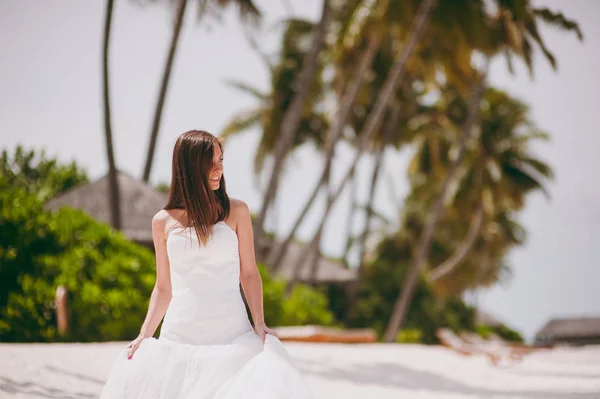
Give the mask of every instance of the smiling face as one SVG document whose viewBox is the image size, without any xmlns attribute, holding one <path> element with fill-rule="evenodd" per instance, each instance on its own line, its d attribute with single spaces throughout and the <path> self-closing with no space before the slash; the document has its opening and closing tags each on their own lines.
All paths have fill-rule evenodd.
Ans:
<svg viewBox="0 0 600 399">
<path fill-rule="evenodd" d="M 221 179 L 223 175 L 223 156 L 222 151 L 219 145 L 214 145 L 213 150 L 213 154 L 212 167 L 209 173 L 209 183 L 211 190 L 215 191 L 219 189 L 221 183 Z"/>
<path fill-rule="evenodd" d="M 185 211 L 187 218 L 186 225 L 194 227 L 200 243 L 206 244 L 212 233 L 212 228 L 214 224 L 227 218 L 230 213 L 230 201 L 226 191 L 226 183 L 223 171 L 223 148 L 221 142 L 213 135 L 203 130 L 191 130 L 181 134 L 176 141 L 173 151 L 172 176 L 168 202 L 164 209 L 180 209 Z"/>
</svg>

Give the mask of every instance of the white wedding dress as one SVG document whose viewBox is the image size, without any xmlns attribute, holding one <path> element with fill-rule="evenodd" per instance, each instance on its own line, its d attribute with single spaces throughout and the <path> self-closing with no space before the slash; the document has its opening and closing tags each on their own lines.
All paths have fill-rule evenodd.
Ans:
<svg viewBox="0 0 600 399">
<path fill-rule="evenodd" d="M 115 362 L 100 399 L 259 399 L 312 399 L 312 394 L 281 343 L 276 337 L 268 334 L 264 343 L 252 329 L 239 287 L 240 268 L 237 235 L 224 221 L 213 226 L 213 233 L 206 246 L 199 246 L 194 229 L 186 228 L 171 231 L 167 239 L 167 250 L 171 268 L 172 296 L 158 339 L 150 338 L 143 341 L 129 361 L 125 349 Z"/>
</svg>

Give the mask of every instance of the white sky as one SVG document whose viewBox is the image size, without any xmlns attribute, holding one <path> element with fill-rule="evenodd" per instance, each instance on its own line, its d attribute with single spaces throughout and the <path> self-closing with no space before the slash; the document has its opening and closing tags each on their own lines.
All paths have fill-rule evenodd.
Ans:
<svg viewBox="0 0 600 399">
<path fill-rule="evenodd" d="M 529 232 L 528 243 L 509 256 L 514 275 L 508 283 L 478 295 L 482 307 L 530 336 L 551 317 L 573 315 L 600 315 L 600 294 L 596 291 L 600 277 L 598 238 L 600 234 L 600 191 L 598 184 L 600 137 L 595 132 L 600 97 L 597 76 L 600 67 L 600 2 L 593 0 L 540 0 L 535 3 L 562 10 L 580 23 L 587 40 L 582 44 L 573 37 L 544 28 L 544 37 L 559 59 L 559 73 L 555 73 L 539 58 L 532 82 L 521 67 L 515 76 L 509 75 L 503 62 L 493 64 L 491 82 L 529 103 L 535 123 L 552 135 L 552 143 L 536 146 L 535 151 L 555 168 L 557 179 L 551 186 L 552 201 L 547 201 L 540 195 L 531 198 L 520 219 Z M 56 0 L 50 1 L 4 0 L 0 2 L 0 148 L 13 148 L 18 143 L 39 148 L 66 161 L 73 159 L 86 168 L 93 180 L 106 172 L 101 103 L 101 46 L 105 1 Z M 235 112 L 254 106 L 254 99 L 224 85 L 226 79 L 238 79 L 267 91 L 269 77 L 259 58 L 249 49 L 234 10 L 227 11 L 222 22 L 195 24 L 196 2 L 191 1 L 174 67 L 155 158 L 152 181 L 169 181 L 172 144 L 179 133 L 197 127 L 218 134 Z M 170 34 L 170 11 L 164 4 L 143 7 L 132 1 L 116 1 L 112 31 L 111 68 L 113 123 L 118 167 L 135 176 L 141 176 L 153 110 Z M 318 153 L 308 146 L 301 149 L 287 165 L 276 224 L 279 231 L 287 231 L 313 185 L 322 162 Z M 257 212 L 261 197 L 252 177 L 252 159 L 259 132 L 256 128 L 231 141 L 225 151 L 225 166 L 229 195 L 245 200 Z M 391 199 L 389 180 L 398 194 L 406 193 L 405 167 L 409 153 L 388 154 L 385 171 L 390 177 L 378 192 L 377 207 L 392 218 L 398 214 L 398 204 Z M 287 14 L 282 0 L 257 1 L 265 16 L 259 42 L 274 55 L 281 31 L 275 23 Z M 348 196 L 341 200 L 328 224 L 323 246 L 326 253 L 339 256 L 345 236 Z M 320 14 L 320 0 L 292 2 L 296 16 L 315 18 Z M 366 182 L 371 163 L 368 159 L 361 165 L 362 199 L 366 198 Z M 314 210 L 299 236 L 308 238 L 319 216 Z M 344 148 L 335 164 L 338 171 L 349 162 L 350 150 Z"/>
</svg>

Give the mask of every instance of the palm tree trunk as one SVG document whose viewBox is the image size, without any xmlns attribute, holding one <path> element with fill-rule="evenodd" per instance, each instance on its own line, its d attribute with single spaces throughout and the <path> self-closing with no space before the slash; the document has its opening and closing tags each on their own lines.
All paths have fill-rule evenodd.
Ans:
<svg viewBox="0 0 600 399">
<path fill-rule="evenodd" d="M 148 182 L 150 177 L 158 134 L 159 130 L 168 87 L 174 59 L 178 44 L 179 38 L 185 15 L 187 0 L 178 0 L 177 5 L 177 10 L 175 23 L 165 67 L 163 74 L 160 90 L 155 110 L 153 122 L 143 175 L 143 181 Z"/>
<path fill-rule="evenodd" d="M 485 86 L 485 74 L 475 85 L 468 108 L 468 114 L 463 129 L 463 135 L 458 146 L 458 154 L 453 162 L 447 175 L 443 183 L 439 194 L 428 216 L 428 220 L 423 229 L 404 284 L 397 297 L 390 320 L 385 330 L 383 338 L 384 342 L 393 342 L 397 333 L 403 324 L 413 292 L 417 283 L 420 270 L 426 262 L 431 244 L 434 230 L 439 219 L 443 211 L 443 205 L 451 183 L 454 179 L 459 166 L 465 156 L 467 143 L 471 137 L 473 132 Z"/>
<path fill-rule="evenodd" d="M 317 278 L 318 266 L 321 258 L 320 247 L 322 236 L 323 229 L 320 229 L 317 233 L 317 245 L 313 247 L 311 252 L 308 253 L 307 257 L 310 261 L 309 277 L 309 281 L 311 285 L 315 286 L 317 282 Z M 331 192 L 332 188 L 331 183 L 332 183 L 331 168 L 325 183 L 325 188 L 327 195 L 328 201 L 331 196 Z"/>
<path fill-rule="evenodd" d="M 318 251 L 321 235 L 334 204 L 340 196 L 346 185 L 355 175 L 356 168 L 362 152 L 364 152 L 365 141 L 362 141 L 361 146 L 357 152 L 351 167 L 343 179 L 336 191 L 328 190 L 327 200 L 325 212 L 320 221 L 319 225 L 307 251 L 308 255 L 312 253 L 316 250 Z M 293 274 L 294 278 L 289 282 L 287 292 L 290 292 L 293 285 L 297 282 L 304 263 L 304 259 L 298 259 L 293 268 L 294 273 Z M 387 127 L 392 131 L 397 122 L 397 118 L 400 108 L 399 106 L 395 106 L 392 112 L 393 115 L 389 118 L 390 123 Z"/>
<path fill-rule="evenodd" d="M 358 174 L 354 173 L 351 179 L 351 184 L 350 193 L 351 201 L 348 214 L 346 228 L 346 244 L 343 255 L 343 260 L 344 264 L 348 267 L 349 263 L 348 259 L 349 253 L 352 247 L 353 241 L 353 235 L 352 235 L 354 223 L 354 215 L 356 211 L 357 207 L 357 175 Z"/>
<path fill-rule="evenodd" d="M 481 201 L 478 206 L 477 210 L 466 237 L 462 243 L 450 257 L 441 264 L 429 272 L 427 277 L 429 281 L 434 282 L 444 277 L 452 272 L 467 256 L 475 244 L 479 235 L 483 223 L 484 209 L 483 204 Z"/>
<path fill-rule="evenodd" d="M 362 267 L 366 253 L 366 242 L 370 232 L 370 225 L 374 213 L 373 211 L 376 188 L 380 174 L 385 148 L 383 142 L 381 146 L 377 151 L 375 155 L 375 163 L 373 168 L 369 190 L 369 195 L 366 206 L 365 225 L 359 241 L 359 265 L 358 272 Z"/>
<path fill-rule="evenodd" d="M 367 238 L 370 233 L 370 225 L 374 213 L 373 211 L 375 195 L 380 175 L 381 168 L 383 164 L 383 157 L 387 144 L 391 141 L 393 134 L 397 131 L 398 119 L 399 121 L 400 108 L 399 104 L 395 104 L 392 108 L 391 112 L 382 140 L 381 146 L 376 154 L 375 162 L 371 179 L 371 183 L 369 191 L 369 198 L 367 203 L 365 227 L 359 243 L 360 251 L 360 260 L 358 272 L 360 276 L 366 252 L 366 242 Z"/>
<path fill-rule="evenodd" d="M 386 110 L 391 101 L 396 88 L 400 82 L 404 71 L 404 68 L 418 40 L 423 32 L 424 25 L 428 15 L 437 0 L 424 0 L 421 4 L 413 26 L 412 31 L 406 44 L 396 58 L 371 112 L 363 128 L 362 132 L 358 135 L 357 152 L 352 164 L 335 193 L 330 204 L 327 206 L 325 219 L 321 220 L 322 225 L 333 205 L 343 190 L 345 185 L 356 169 L 357 163 L 372 137 L 375 133 L 380 125 Z M 292 230 L 282 245 L 276 248 L 274 255 L 269 259 L 271 265 L 277 265 L 281 262 L 297 228 L 308 211 L 309 206 L 305 206 L 304 210 L 298 218 Z M 314 201 L 323 180 L 324 173 L 321 177 L 320 181 L 313 193 L 309 202 Z"/>
<path fill-rule="evenodd" d="M 311 260 L 310 254 L 318 253 L 319 249 L 319 246 L 323 230 L 334 201 L 335 196 L 328 192 L 325 214 L 318 227 L 306 251 L 309 255 L 306 257 L 299 257 L 293 267 L 292 279 L 288 283 L 286 287 L 286 294 L 289 295 L 293 289 L 293 288 L 299 281 L 305 263 Z M 314 272 L 316 276 L 316 267 Z"/>
<path fill-rule="evenodd" d="M 366 212 L 365 228 L 360 238 L 359 246 L 360 250 L 359 259 L 359 263 L 357 271 L 357 284 L 348 291 L 348 301 L 346 319 L 347 324 L 353 315 L 355 303 L 360 289 L 360 285 L 363 279 L 365 258 L 366 254 L 366 243 L 370 230 L 371 221 L 374 213 L 373 211 L 375 195 L 380 175 L 381 167 L 383 163 L 383 157 L 386 146 L 391 140 L 393 134 L 397 131 L 397 127 L 400 114 L 400 107 L 397 102 L 393 107 L 391 113 L 385 128 L 381 146 L 377 152 L 374 165 L 369 192 L 369 198 L 367 203 Z"/>
<path fill-rule="evenodd" d="M 318 57 L 325 43 L 326 33 L 331 16 L 330 0 L 324 0 L 320 22 L 314 35 L 311 48 L 304 58 L 302 68 L 297 80 L 294 84 L 295 95 L 283 118 L 278 139 L 276 145 L 274 157 L 274 163 L 260 211 L 255 223 L 255 240 L 259 243 L 264 239 L 264 224 L 269 207 L 275 198 L 284 161 L 292 145 L 300 123 L 302 114 L 302 109 L 315 79 L 318 67 Z"/>
<path fill-rule="evenodd" d="M 318 284 L 318 280 L 317 275 L 321 258 L 320 244 L 322 239 L 322 234 L 323 228 L 318 233 L 318 235 L 316 239 L 317 245 L 312 248 L 312 252 L 307 255 L 307 258 L 310 262 L 308 278 L 310 285 L 314 287 Z"/>
<path fill-rule="evenodd" d="M 486 256 L 481 263 L 476 273 L 475 283 L 473 289 L 472 288 L 474 299 L 473 307 L 474 307 L 476 311 L 479 311 L 479 292 L 481 283 L 483 280 L 485 275 L 490 267 L 491 263 L 489 256 Z"/>
<path fill-rule="evenodd" d="M 109 187 L 108 191 L 111 216 L 111 223 L 113 228 L 117 229 L 121 229 L 120 198 L 120 194 L 113 145 L 111 121 L 109 79 L 109 46 L 114 0 L 107 0 L 104 32 L 103 41 L 103 97 L 104 119 L 105 137 L 107 156 L 109 171 L 108 175 Z"/>
<path fill-rule="evenodd" d="M 280 245 L 276 245 L 270 255 L 267 262 L 271 267 L 273 271 L 277 271 L 280 267 L 283 257 L 292 241 L 297 230 L 301 225 L 317 197 L 326 179 L 329 175 L 332 163 L 335 146 L 341 137 L 357 95 L 366 72 L 371 66 L 381 41 L 379 36 L 374 35 L 370 37 L 369 44 L 355 72 L 344 93 L 340 106 L 327 137 L 325 152 L 325 165 L 320 178 L 315 187 L 311 195 L 286 238 Z"/>
</svg>

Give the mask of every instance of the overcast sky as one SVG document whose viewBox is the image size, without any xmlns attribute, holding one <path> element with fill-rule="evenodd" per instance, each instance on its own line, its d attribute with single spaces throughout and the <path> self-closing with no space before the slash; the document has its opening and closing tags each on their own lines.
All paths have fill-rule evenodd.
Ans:
<svg viewBox="0 0 600 399">
<path fill-rule="evenodd" d="M 600 190 L 598 186 L 600 137 L 596 132 L 600 94 L 597 76 L 600 69 L 600 2 L 593 0 L 540 0 L 534 3 L 562 10 L 580 23 L 586 37 L 585 43 L 551 29 L 543 29 L 544 38 L 559 59 L 559 73 L 554 73 L 541 58 L 536 64 L 534 81 L 519 67 L 516 76 L 509 75 L 503 62 L 493 63 L 490 82 L 530 104 L 531 114 L 538 126 L 551 134 L 552 142 L 534 147 L 537 154 L 555 168 L 556 181 L 550 185 L 551 201 L 539 195 L 530 198 L 520 218 L 528 233 L 527 245 L 510 253 L 513 277 L 503 285 L 478 295 L 483 308 L 530 336 L 551 317 L 600 315 L 599 268 Z M 18 143 L 41 149 L 66 161 L 73 159 L 86 168 L 93 180 L 106 173 L 101 101 L 101 47 L 105 1 L 57 0 L 53 1 L 1 0 L 0 5 L 0 46 L 3 58 L 0 67 L 0 148 L 13 148 Z M 247 44 L 235 11 L 226 12 L 222 22 L 205 21 L 197 25 L 195 2 L 191 0 L 174 67 L 155 158 L 152 182 L 167 182 L 170 177 L 170 160 L 174 139 L 183 131 L 195 128 L 218 133 L 236 112 L 255 106 L 254 99 L 224 85 L 226 79 L 241 80 L 267 91 L 269 82 L 266 69 Z M 140 6 L 134 1 L 116 0 L 110 54 L 113 126 L 118 167 L 133 176 L 141 176 L 154 105 L 170 35 L 172 15 L 166 5 Z M 314 149 L 306 145 L 287 164 L 276 221 L 271 221 L 281 233 L 289 228 L 314 183 L 323 160 Z M 245 200 L 254 212 L 259 209 L 261 196 L 252 176 L 252 159 L 260 131 L 251 130 L 228 143 L 225 154 L 225 168 L 229 195 Z M 397 200 L 407 191 L 405 169 L 410 152 L 388 153 L 385 168 L 388 178 L 378 191 L 377 208 L 394 218 L 399 213 Z M 258 40 L 265 49 L 275 55 L 281 31 L 277 22 L 289 13 L 282 0 L 257 1 L 265 16 Z M 345 235 L 348 196 L 342 198 L 327 226 L 323 247 L 327 255 L 340 255 Z M 320 0 L 292 1 L 294 15 L 317 19 L 320 11 Z M 300 231 L 301 238 L 308 238 L 320 214 L 317 208 Z M 349 162 L 351 151 L 344 147 L 335 162 L 338 172 Z M 365 183 L 372 163 L 368 158 L 361 164 L 360 173 Z M 361 198 L 366 198 L 366 184 L 361 184 Z"/>
</svg>

